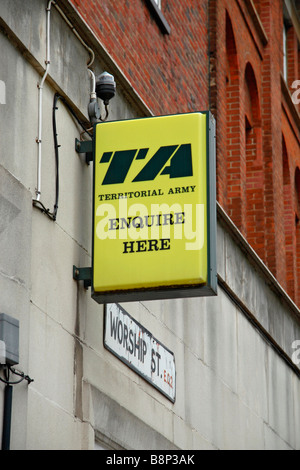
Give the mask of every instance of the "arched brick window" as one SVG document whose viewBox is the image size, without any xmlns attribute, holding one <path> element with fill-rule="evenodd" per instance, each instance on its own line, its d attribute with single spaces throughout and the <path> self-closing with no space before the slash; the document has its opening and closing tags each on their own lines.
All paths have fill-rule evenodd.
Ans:
<svg viewBox="0 0 300 470">
<path fill-rule="evenodd" d="M 246 105 L 246 113 L 248 113 L 248 117 L 250 118 L 252 127 L 261 127 L 261 120 L 260 103 L 257 82 L 253 68 L 250 62 L 247 62 L 245 70 L 245 83 L 246 99 L 245 97 Z"/>
<path fill-rule="evenodd" d="M 282 158 L 283 180 L 284 215 L 285 241 L 286 258 L 287 292 L 293 299 L 295 294 L 295 267 L 296 261 L 294 255 L 295 251 L 294 240 L 294 215 L 291 180 L 288 153 L 284 136 L 282 136 Z"/>
<path fill-rule="evenodd" d="M 300 216 L 300 171 L 299 167 L 297 167 L 295 173 L 295 222 L 296 226 L 299 226 Z"/>
<path fill-rule="evenodd" d="M 226 72 L 226 143 L 227 169 L 227 181 L 228 213 L 238 227 L 241 229 L 242 223 L 242 191 L 243 171 L 240 160 L 240 146 L 241 142 L 240 131 L 240 83 L 238 59 L 236 44 L 232 23 L 227 11 L 226 13 L 226 63 L 227 67 Z"/>
<path fill-rule="evenodd" d="M 261 0 L 253 0 L 253 3 L 258 14 L 261 15 Z"/>
<path fill-rule="evenodd" d="M 247 237 L 248 241 L 263 259 L 264 253 L 264 178 L 262 156 L 262 139 L 261 120 L 260 103 L 257 82 L 252 65 L 248 62 L 245 69 L 244 101 L 245 105 L 245 144 L 246 166 L 246 215 Z"/>
<path fill-rule="evenodd" d="M 295 215 L 296 237 L 296 280 L 298 288 L 296 295 L 296 302 L 300 302 L 300 170 L 297 166 L 295 173 Z"/>
</svg>

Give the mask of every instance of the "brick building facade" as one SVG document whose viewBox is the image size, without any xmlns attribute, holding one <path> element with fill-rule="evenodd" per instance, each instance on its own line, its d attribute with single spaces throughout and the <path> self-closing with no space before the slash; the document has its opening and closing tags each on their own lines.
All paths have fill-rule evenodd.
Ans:
<svg viewBox="0 0 300 470">
<path fill-rule="evenodd" d="M 190 112 L 210 108 L 217 120 L 217 181 L 218 201 L 247 240 L 295 302 L 300 304 L 300 227 L 299 223 L 300 147 L 300 125 L 297 83 L 299 76 L 299 13 L 296 2 L 276 0 L 213 0 L 206 2 L 167 0 L 161 2 L 161 12 L 166 26 L 161 24 L 152 1 L 121 2 L 117 0 L 89 2 L 70 1 L 84 19 L 154 115 Z"/>
<path fill-rule="evenodd" d="M 161 11 L 170 29 L 163 28 L 151 6 L 154 0 L 150 1 L 122 1 L 116 0 L 108 1 L 84 2 L 80 0 L 71 0 L 71 2 L 91 28 L 135 89 L 149 107 L 154 115 L 161 115 L 195 111 L 201 109 L 208 109 L 208 29 L 207 2 L 197 1 L 179 2 L 175 0 L 161 2 Z"/>
<path fill-rule="evenodd" d="M 299 304 L 299 235 L 298 210 L 299 190 L 298 175 L 300 160 L 299 104 L 292 98 L 299 71 L 299 20 L 291 2 L 274 1 L 233 1 L 211 2 L 211 29 L 212 109 L 218 119 L 218 179 L 219 201 L 251 245 L 295 301 Z M 288 31 L 284 44 L 284 24 Z M 284 61 L 284 48 L 288 51 Z"/>
</svg>

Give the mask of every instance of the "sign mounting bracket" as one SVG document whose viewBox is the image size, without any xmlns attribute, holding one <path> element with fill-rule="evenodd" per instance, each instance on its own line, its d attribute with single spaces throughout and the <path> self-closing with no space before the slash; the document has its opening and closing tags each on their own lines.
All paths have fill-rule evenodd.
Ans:
<svg viewBox="0 0 300 470">
<path fill-rule="evenodd" d="M 85 159 L 87 164 L 89 165 L 90 162 L 93 161 L 93 141 L 84 141 L 78 140 L 76 137 L 75 142 L 75 149 L 77 153 L 84 153 L 86 154 L 86 158 Z"/>
<path fill-rule="evenodd" d="M 92 269 L 91 267 L 87 267 L 79 268 L 74 265 L 73 266 L 73 279 L 77 281 L 84 281 L 84 285 L 85 289 L 87 289 L 91 286 L 92 276 Z"/>
</svg>

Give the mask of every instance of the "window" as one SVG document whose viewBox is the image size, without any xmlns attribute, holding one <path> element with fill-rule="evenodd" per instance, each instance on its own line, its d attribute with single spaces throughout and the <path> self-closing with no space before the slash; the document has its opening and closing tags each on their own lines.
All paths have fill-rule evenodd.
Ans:
<svg viewBox="0 0 300 470">
<path fill-rule="evenodd" d="M 227 67 L 226 74 L 226 140 L 227 188 L 228 210 L 231 218 L 242 232 L 242 209 L 241 205 L 243 189 L 241 183 L 243 180 L 242 173 L 243 169 L 240 160 L 240 117 L 239 66 L 236 46 L 236 42 L 231 19 L 227 11 L 226 12 L 226 63 Z"/>
<path fill-rule="evenodd" d="M 257 12 L 259 16 L 260 14 L 261 16 L 261 0 L 253 0 L 254 5 Z"/>
<path fill-rule="evenodd" d="M 296 274 L 298 289 L 298 291 L 296 295 L 296 302 L 300 302 L 300 289 L 299 285 L 300 277 L 300 222 L 299 224 L 300 216 L 300 171 L 299 167 L 296 168 L 295 177 L 295 214 L 296 236 L 296 264 L 297 262 L 296 269 L 297 270 Z"/>
<path fill-rule="evenodd" d="M 283 29 L 283 76 L 286 82 L 287 81 L 288 73 L 287 75 L 288 64 L 287 59 L 288 61 L 287 50 L 287 28 L 286 24 L 284 24 Z"/>
<path fill-rule="evenodd" d="M 296 226 L 299 226 L 300 216 L 300 171 L 299 167 L 297 167 L 295 173 L 295 222 Z"/>
<path fill-rule="evenodd" d="M 295 235 L 293 227 L 294 223 L 293 219 L 295 216 L 293 205 L 292 188 L 290 176 L 290 172 L 289 161 L 286 143 L 284 136 L 282 134 L 282 152 L 283 186 L 284 217 L 286 264 L 287 293 L 292 297 L 290 298 L 295 299 L 296 284 L 295 286 L 296 279 L 295 277 L 296 259 L 294 255 L 296 251 L 295 243 L 294 239 Z"/>
<path fill-rule="evenodd" d="M 160 29 L 163 34 L 170 34 L 171 29 L 161 10 L 162 5 L 161 4 L 161 0 L 146 0 L 146 3 L 153 17 L 156 21 Z"/>
<path fill-rule="evenodd" d="M 299 66 L 298 59 L 299 51 L 299 23 L 297 19 L 293 13 L 293 10 L 289 11 L 284 3 L 283 12 L 283 66 L 282 64 L 283 77 L 287 84 L 289 89 L 297 78 L 298 80 Z"/>
<path fill-rule="evenodd" d="M 263 259 L 265 246 L 265 229 L 264 206 L 262 201 L 264 200 L 264 171 L 262 157 L 262 141 L 261 114 L 258 84 L 254 70 L 250 62 L 248 62 L 245 69 L 244 95 L 245 103 L 245 145 L 246 167 L 246 216 L 247 238 L 250 244 L 256 251 L 259 256 Z"/>
</svg>

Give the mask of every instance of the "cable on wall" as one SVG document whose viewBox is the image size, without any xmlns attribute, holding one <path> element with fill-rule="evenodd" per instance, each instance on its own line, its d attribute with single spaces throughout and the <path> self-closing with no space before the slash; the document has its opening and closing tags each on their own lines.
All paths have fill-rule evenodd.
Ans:
<svg viewBox="0 0 300 470">
<path fill-rule="evenodd" d="M 38 85 L 38 136 L 36 140 L 38 147 L 37 173 L 37 178 L 36 197 L 35 201 L 39 201 L 41 196 L 41 171 L 42 149 L 42 101 L 43 89 L 44 83 L 48 74 L 50 66 L 50 18 L 51 7 L 54 0 L 49 0 L 46 10 L 47 17 L 46 18 L 46 61 L 45 59 L 46 68 L 43 76 L 40 83 Z"/>
<path fill-rule="evenodd" d="M 41 178 L 42 156 L 42 109 L 43 87 L 50 68 L 50 51 L 51 41 L 50 41 L 51 11 L 52 3 L 68 25 L 81 43 L 88 51 L 90 55 L 90 59 L 87 66 L 93 81 L 93 92 L 95 92 L 95 78 L 94 74 L 90 68 L 94 61 L 95 55 L 93 51 L 83 40 L 75 28 L 54 0 L 49 0 L 46 9 L 47 16 L 46 17 L 46 61 L 45 59 L 46 68 L 43 76 L 38 86 L 38 136 L 36 139 L 38 146 L 37 169 L 37 177 L 36 196 L 33 200 L 33 205 L 41 210 L 53 220 L 56 220 L 58 205 L 58 191 L 59 187 L 58 162 L 58 150 L 59 146 L 57 142 L 57 134 L 53 130 L 54 136 L 55 157 L 56 163 L 56 200 L 54 206 L 53 212 L 46 208 L 41 201 Z M 64 100 L 64 102 L 78 122 L 84 127 L 74 112 L 63 98 L 59 97 Z M 55 118 L 53 117 L 53 122 L 55 122 Z M 55 114 L 54 109 L 52 114 Z"/>
<path fill-rule="evenodd" d="M 8 385 L 14 385 L 18 384 L 24 380 L 26 380 L 29 384 L 35 380 L 31 378 L 27 375 L 26 375 L 22 372 L 20 372 L 15 369 L 9 365 L 7 363 L 4 368 L 4 373 L 5 379 L 4 379 L 0 377 L 0 381 L 5 384 Z M 15 381 L 11 381 L 10 378 L 10 372 L 17 376 L 22 377 L 21 378 Z"/>
<path fill-rule="evenodd" d="M 52 213 L 49 208 L 47 209 L 41 201 L 33 201 L 34 205 L 47 215 L 51 220 L 55 221 L 57 216 L 58 209 L 59 195 L 59 149 L 61 146 L 58 142 L 58 137 L 56 119 L 56 112 L 58 108 L 57 104 L 59 100 L 62 101 L 70 113 L 81 127 L 82 127 L 83 131 L 91 137 L 90 129 L 87 129 L 81 120 L 77 116 L 75 112 L 64 97 L 57 93 L 55 93 L 53 102 L 52 115 L 53 138 L 54 146 L 55 160 L 56 174 L 55 181 L 56 179 L 55 201 Z"/>
</svg>

